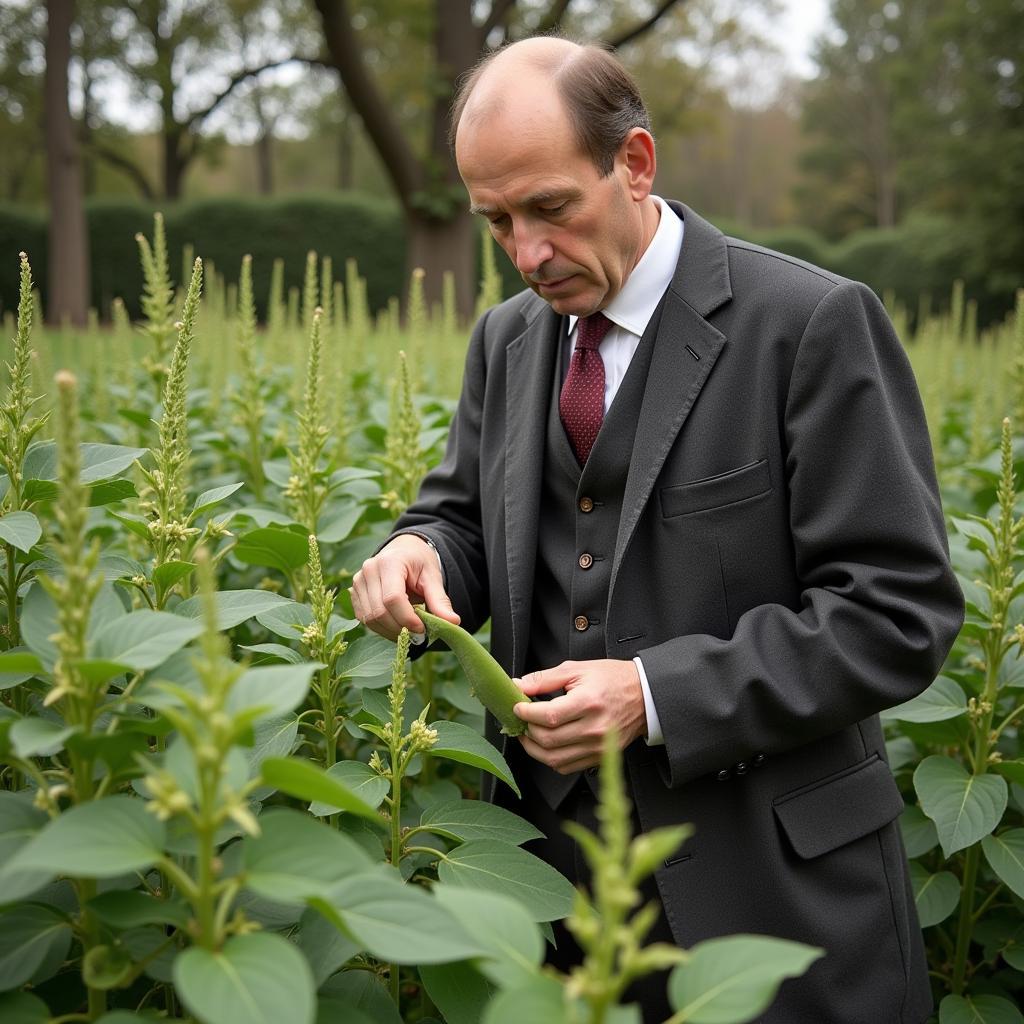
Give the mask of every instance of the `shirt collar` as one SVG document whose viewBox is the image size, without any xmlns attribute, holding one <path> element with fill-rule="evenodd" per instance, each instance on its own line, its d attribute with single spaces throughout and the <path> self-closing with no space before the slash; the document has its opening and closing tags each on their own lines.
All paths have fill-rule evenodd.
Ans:
<svg viewBox="0 0 1024 1024">
<path fill-rule="evenodd" d="M 675 273 L 682 244 L 684 229 L 683 222 L 660 197 L 652 196 L 660 210 L 659 222 L 654 236 L 621 290 L 602 312 L 616 325 L 637 336 L 642 336 Z M 578 317 L 570 315 L 567 329 L 571 335 Z"/>
</svg>

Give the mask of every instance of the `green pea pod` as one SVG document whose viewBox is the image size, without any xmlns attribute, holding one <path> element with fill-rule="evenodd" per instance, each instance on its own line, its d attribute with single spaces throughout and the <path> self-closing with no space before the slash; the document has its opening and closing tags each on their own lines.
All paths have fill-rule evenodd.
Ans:
<svg viewBox="0 0 1024 1024">
<path fill-rule="evenodd" d="M 516 703 L 530 701 L 490 654 L 473 636 L 459 626 L 438 617 L 417 606 L 415 610 L 423 622 L 430 641 L 441 640 L 451 649 L 458 659 L 470 683 L 472 692 L 501 723 L 503 734 L 515 736 L 525 733 L 527 724 L 516 716 L 512 709 Z"/>
</svg>

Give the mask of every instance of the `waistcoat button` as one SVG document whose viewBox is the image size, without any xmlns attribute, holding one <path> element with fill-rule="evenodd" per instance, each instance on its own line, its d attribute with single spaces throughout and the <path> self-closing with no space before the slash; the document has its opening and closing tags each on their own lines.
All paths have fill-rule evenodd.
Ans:
<svg viewBox="0 0 1024 1024">
<path fill-rule="evenodd" d="M 579 558 L 578 563 L 580 567 L 585 570 L 590 568 L 593 563 L 593 556 L 588 553 L 582 553 Z"/>
<path fill-rule="evenodd" d="M 581 615 L 576 617 L 574 620 L 574 625 L 576 630 L 581 632 L 586 631 L 589 627 L 589 619 L 585 616 Z"/>
<path fill-rule="evenodd" d="M 592 511 L 594 507 L 594 503 L 592 499 L 588 497 L 584 497 L 579 500 L 579 508 L 581 512 L 588 513 Z"/>
</svg>

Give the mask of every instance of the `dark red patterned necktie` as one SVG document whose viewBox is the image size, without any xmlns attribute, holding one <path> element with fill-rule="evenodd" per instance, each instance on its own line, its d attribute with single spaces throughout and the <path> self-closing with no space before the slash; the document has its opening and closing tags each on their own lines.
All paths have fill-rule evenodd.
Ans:
<svg viewBox="0 0 1024 1024">
<path fill-rule="evenodd" d="M 605 369 L 598 347 L 613 324 L 606 316 L 599 312 L 578 320 L 576 344 L 570 363 L 569 370 L 560 395 L 560 417 L 580 466 L 585 465 L 598 434 L 604 415 Z"/>
</svg>

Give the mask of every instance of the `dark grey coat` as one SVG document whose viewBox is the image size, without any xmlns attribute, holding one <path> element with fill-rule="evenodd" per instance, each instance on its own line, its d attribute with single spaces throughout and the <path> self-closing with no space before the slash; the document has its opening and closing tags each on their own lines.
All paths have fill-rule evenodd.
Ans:
<svg viewBox="0 0 1024 1024">
<path fill-rule="evenodd" d="M 791 258 L 725 237 L 686 207 L 672 203 L 686 230 L 678 268 L 664 302 L 622 507 L 606 613 L 607 657 L 643 660 L 666 740 L 661 749 L 634 742 L 626 756 L 633 798 L 644 828 L 688 820 L 696 829 L 681 858 L 657 871 L 657 883 L 675 939 L 684 947 L 709 936 L 748 931 L 783 936 L 824 947 L 827 954 L 802 979 L 788 982 L 763 1021 L 785 1024 L 922 1024 L 931 1005 L 923 951 L 896 820 L 904 806 L 886 763 L 878 712 L 919 694 L 934 678 L 961 624 L 964 602 L 950 567 L 926 424 L 910 366 L 880 303 L 870 289 Z M 440 551 L 453 604 L 471 631 L 491 617 L 492 652 L 511 674 L 520 674 L 527 656 L 545 425 L 560 317 L 527 291 L 490 310 L 477 324 L 468 351 L 463 388 L 444 460 L 397 527 L 429 536 Z"/>
</svg>

